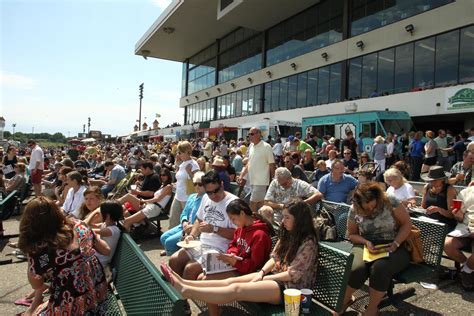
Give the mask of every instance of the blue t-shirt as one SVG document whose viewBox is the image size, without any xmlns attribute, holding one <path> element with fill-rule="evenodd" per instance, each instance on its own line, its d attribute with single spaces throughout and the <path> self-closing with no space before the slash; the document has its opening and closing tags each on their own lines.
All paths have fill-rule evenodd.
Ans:
<svg viewBox="0 0 474 316">
<path fill-rule="evenodd" d="M 110 175 L 110 180 L 115 180 L 115 185 L 117 185 L 126 175 L 125 169 L 121 166 L 117 164 L 117 165 L 113 166 L 115 167 L 111 170 Z"/>
<path fill-rule="evenodd" d="M 180 217 L 180 223 L 184 221 L 188 221 L 191 225 L 195 223 L 197 211 L 198 210 L 202 200 L 203 195 L 199 195 L 196 193 L 192 193 L 194 194 L 189 195 L 188 199 Z M 181 224 L 178 226 L 182 228 Z"/>
<path fill-rule="evenodd" d="M 323 176 L 318 183 L 318 190 L 324 195 L 324 199 L 330 201 L 340 203 L 346 203 L 348 194 L 357 186 L 358 182 L 355 178 L 347 174 L 343 174 L 341 180 L 338 182 L 333 182 L 331 173 Z"/>
<path fill-rule="evenodd" d="M 417 157 L 421 158 L 425 155 L 423 154 L 424 148 L 424 143 L 420 140 L 413 140 L 411 147 L 410 156 L 413 157 Z"/>
</svg>

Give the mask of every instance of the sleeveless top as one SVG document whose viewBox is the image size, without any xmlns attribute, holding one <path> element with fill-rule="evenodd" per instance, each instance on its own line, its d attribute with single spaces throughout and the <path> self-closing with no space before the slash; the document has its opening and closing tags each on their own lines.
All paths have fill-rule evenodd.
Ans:
<svg viewBox="0 0 474 316">
<path fill-rule="evenodd" d="M 450 185 L 446 183 L 441 191 L 437 194 L 431 193 L 431 183 L 429 183 L 428 186 L 425 199 L 426 207 L 427 208 L 430 206 L 436 206 L 444 209 L 448 209 L 447 196 L 447 192 Z M 435 219 L 442 223 L 444 223 L 453 229 L 457 225 L 455 218 L 448 218 L 437 212 L 432 214 L 427 214 L 428 217 Z"/>
</svg>

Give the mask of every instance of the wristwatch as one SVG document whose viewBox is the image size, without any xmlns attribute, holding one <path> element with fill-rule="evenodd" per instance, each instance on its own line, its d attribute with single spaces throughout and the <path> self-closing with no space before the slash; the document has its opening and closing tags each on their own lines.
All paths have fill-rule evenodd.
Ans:
<svg viewBox="0 0 474 316">
<path fill-rule="evenodd" d="M 218 233 L 219 229 L 219 227 L 217 226 L 213 226 L 213 231 L 214 233 Z"/>
</svg>

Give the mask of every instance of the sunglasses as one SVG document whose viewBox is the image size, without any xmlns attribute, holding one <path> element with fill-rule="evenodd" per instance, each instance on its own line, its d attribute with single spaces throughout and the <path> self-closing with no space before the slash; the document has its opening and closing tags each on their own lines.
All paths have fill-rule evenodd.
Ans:
<svg viewBox="0 0 474 316">
<path fill-rule="evenodd" d="M 202 187 L 203 185 L 203 183 L 199 182 L 197 183 L 193 183 L 194 186 L 197 186 Z"/>
<path fill-rule="evenodd" d="M 218 187 L 214 190 L 210 191 L 206 191 L 207 194 L 209 195 L 216 194 L 220 191 L 221 187 L 220 185 L 219 187 Z"/>
</svg>

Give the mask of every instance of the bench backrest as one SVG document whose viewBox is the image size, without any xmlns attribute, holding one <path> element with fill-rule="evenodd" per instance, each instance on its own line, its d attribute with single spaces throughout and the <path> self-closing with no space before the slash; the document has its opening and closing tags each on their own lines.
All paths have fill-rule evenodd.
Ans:
<svg viewBox="0 0 474 316">
<path fill-rule="evenodd" d="M 440 264 L 442 256 L 444 245 L 444 241 L 448 230 L 445 224 L 441 223 L 429 222 L 425 221 L 415 218 L 411 218 L 412 224 L 419 228 L 421 232 L 421 237 L 423 244 L 423 256 L 426 264 L 431 266 L 434 268 L 438 268 Z"/>
<path fill-rule="evenodd" d="M 16 204 L 18 191 L 14 190 L 0 201 L 0 220 L 5 220 L 9 218 L 14 211 Z"/>
<path fill-rule="evenodd" d="M 169 283 L 162 279 L 161 275 L 153 264 L 127 233 L 122 233 L 112 263 L 115 275 L 114 284 L 127 315 L 185 315 L 185 301 L 182 297 Z"/>
<path fill-rule="evenodd" d="M 336 226 L 337 236 L 339 240 L 348 239 L 346 238 L 347 230 L 347 222 L 348 214 L 350 207 L 350 205 L 342 203 L 338 203 L 325 200 L 323 200 L 322 203 L 323 208 L 334 216 Z"/>
<path fill-rule="evenodd" d="M 327 243 L 321 242 L 319 244 L 319 251 L 317 272 L 316 283 L 313 289 L 313 295 L 316 299 L 327 307 L 335 311 L 341 311 L 343 305 L 343 301 L 351 269 L 353 258 L 353 254 L 346 252 L 344 252 L 331 246 Z"/>
</svg>

